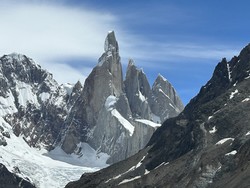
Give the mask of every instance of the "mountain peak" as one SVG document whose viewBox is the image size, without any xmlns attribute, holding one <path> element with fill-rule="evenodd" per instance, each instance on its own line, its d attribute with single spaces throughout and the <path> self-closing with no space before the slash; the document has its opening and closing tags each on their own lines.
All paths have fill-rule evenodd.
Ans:
<svg viewBox="0 0 250 188">
<path fill-rule="evenodd" d="M 25 55 L 14 52 L 8 55 L 8 56 L 12 57 L 14 59 L 21 60 L 25 58 L 26 56 Z"/>
<path fill-rule="evenodd" d="M 159 73 L 156 79 L 156 82 L 161 81 L 168 82 L 166 78 Z"/>
<path fill-rule="evenodd" d="M 134 66 L 134 60 L 133 59 L 129 59 L 128 67 L 129 66 Z"/>
<path fill-rule="evenodd" d="M 140 150 L 137 154 L 121 162 L 93 174 L 85 174 L 76 182 L 68 184 L 66 188 L 75 187 L 141 187 L 151 186 L 158 187 L 221 187 L 224 185 L 228 187 L 249 187 L 249 176 L 250 172 L 249 163 L 250 154 L 249 150 L 250 144 L 250 123 L 249 109 L 250 91 L 249 87 L 250 81 L 250 45 L 247 45 L 241 52 L 239 57 L 234 57 L 229 62 L 224 58 L 216 67 L 212 77 L 205 86 L 203 86 L 200 92 L 185 108 L 177 117 L 166 120 L 161 127 L 156 130 L 145 148 Z M 169 105 L 172 106 L 171 100 L 175 93 L 171 85 L 162 81 L 153 88 L 153 92 L 158 92 L 158 98 L 166 96 L 165 99 L 169 99 Z M 162 99 L 155 108 L 167 109 L 162 104 Z M 160 82 L 162 78 L 159 74 L 158 78 Z M 159 101 L 154 97 L 154 101 Z"/>
<path fill-rule="evenodd" d="M 21 64 L 25 64 L 26 66 L 35 65 L 37 68 L 37 65 L 40 69 L 40 66 L 36 64 L 33 60 L 25 55 L 18 53 L 14 52 L 12 53 L 7 55 L 3 55 L 0 59 L 4 61 L 3 62 L 13 63 L 16 64 L 16 63 Z"/>
<path fill-rule="evenodd" d="M 114 51 L 118 53 L 119 51 L 118 42 L 116 41 L 115 32 L 113 31 L 109 31 L 105 40 L 104 51 L 106 52 L 110 51 Z"/>
</svg>

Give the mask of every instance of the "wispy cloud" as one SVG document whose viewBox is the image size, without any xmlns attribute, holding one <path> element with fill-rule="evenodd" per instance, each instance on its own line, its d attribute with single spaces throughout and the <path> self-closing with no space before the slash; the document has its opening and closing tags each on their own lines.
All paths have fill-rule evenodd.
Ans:
<svg viewBox="0 0 250 188">
<path fill-rule="evenodd" d="M 144 35 L 139 36 L 131 33 L 131 28 L 124 29 L 125 23 L 120 22 L 123 20 L 128 21 L 128 17 L 124 19 L 109 12 L 91 9 L 83 6 L 77 7 L 73 6 L 69 6 L 58 0 L 49 1 L 45 0 L 41 1 L 34 0 L 34 1 L 23 0 L 17 1 L 8 1 L 2 0 L 0 3 L 0 55 L 7 54 L 14 52 L 26 54 L 32 58 L 54 74 L 56 79 L 60 82 L 75 82 L 80 79 L 83 80 L 87 76 L 94 64 L 86 63 L 86 61 L 93 62 L 97 62 L 98 57 L 103 53 L 103 44 L 108 30 L 115 30 L 124 64 L 127 64 L 127 59 L 131 58 L 135 59 L 139 66 L 147 67 L 156 66 L 154 62 L 173 62 L 182 59 L 219 59 L 223 57 L 230 57 L 237 53 L 233 48 L 220 45 L 210 45 L 206 43 L 198 43 L 161 40 L 155 40 Z M 70 59 L 83 59 L 79 66 L 75 66 L 70 65 Z M 135 15 L 133 24 L 137 22 L 143 24 L 142 19 L 140 22 Z M 177 17 L 179 18 L 186 15 L 179 13 Z M 169 11 L 177 12 L 173 7 Z M 158 17 L 151 17 L 151 19 L 158 19 Z M 126 23 L 127 28 L 130 23 Z M 144 62 L 150 62 L 145 64 Z"/>
<path fill-rule="evenodd" d="M 29 3 L 26 1 L 16 1 L 14 4 L 13 1 L 2 1 L 0 4 L 0 23 L 1 27 L 0 32 L 0 54 L 8 54 L 14 52 L 23 53 L 33 58 L 47 68 L 47 69 L 56 71 L 56 69 L 51 67 L 59 66 L 60 71 L 61 64 L 56 63 L 60 60 L 73 58 L 86 59 L 97 59 L 103 51 L 103 41 L 108 30 L 115 29 L 115 22 L 116 18 L 112 15 L 107 13 L 101 13 L 87 10 L 89 9 L 64 6 L 63 4 L 48 4 L 45 0 L 45 3 L 36 3 L 38 2 Z M 62 82 L 66 81 L 65 74 L 58 80 Z M 73 69 L 68 66 L 68 71 L 73 71 Z M 64 64 L 64 68 L 68 65 Z M 79 73 L 77 70 L 74 71 Z"/>
<path fill-rule="evenodd" d="M 194 59 L 198 60 L 203 59 L 217 60 L 223 58 L 223 57 L 230 58 L 235 55 L 239 53 L 237 46 L 228 46 L 220 44 L 210 44 L 205 42 L 197 43 L 173 41 L 169 42 L 163 40 L 159 42 L 151 41 L 143 39 L 138 40 L 138 37 L 135 43 L 131 43 L 131 45 L 126 48 L 124 56 L 129 56 L 134 55 L 135 58 L 139 60 L 147 60 L 164 61 L 166 62 L 179 60 L 187 58 L 188 59 Z"/>
<path fill-rule="evenodd" d="M 102 42 L 107 31 L 114 26 L 114 22 L 115 18 L 111 15 L 107 14 L 103 14 L 96 12 L 92 12 L 85 9 L 79 9 L 70 7 L 42 4 L 16 4 L 9 6 L 0 6 L 1 14 L 0 21 L 1 26 L 0 35 L 1 44 L 1 52 L 17 50 L 23 52 L 27 52 L 33 54 L 40 58 L 45 57 L 53 58 L 62 55 L 66 57 L 71 56 L 79 56 L 93 58 L 98 55 L 99 55 L 102 50 Z M 97 46 L 101 46 L 98 49 Z"/>
</svg>

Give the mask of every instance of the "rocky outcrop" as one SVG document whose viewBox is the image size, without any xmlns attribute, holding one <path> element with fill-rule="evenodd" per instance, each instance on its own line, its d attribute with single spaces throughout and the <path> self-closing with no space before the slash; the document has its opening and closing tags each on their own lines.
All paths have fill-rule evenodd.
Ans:
<svg viewBox="0 0 250 188">
<path fill-rule="evenodd" d="M 69 117 L 74 117 L 74 122 L 66 120 L 66 127 L 67 127 L 62 145 L 62 148 L 68 153 L 72 153 L 76 149 L 79 142 L 87 142 L 95 149 L 110 155 L 109 163 L 113 163 L 119 161 L 128 157 L 135 153 L 146 145 L 155 129 L 160 125 L 159 123 L 167 118 L 178 115 L 184 106 L 180 106 L 181 103 L 179 99 L 175 105 L 174 99 L 168 108 L 174 108 L 177 103 L 180 107 L 179 111 L 168 113 L 168 111 L 163 114 L 161 111 L 151 110 L 151 105 L 154 106 L 156 102 L 151 99 L 155 98 L 160 103 L 170 102 L 165 100 L 162 101 L 158 96 L 154 96 L 151 89 L 146 76 L 141 69 L 139 69 L 134 65 L 133 60 L 129 60 L 125 81 L 123 81 L 122 67 L 120 60 L 118 43 L 116 40 L 114 32 L 109 32 L 106 38 L 104 48 L 104 53 L 100 58 L 98 64 L 90 74 L 86 81 L 80 97 L 71 111 Z M 165 87 L 161 89 L 167 93 L 164 97 L 168 98 L 169 88 Z M 178 94 L 174 93 L 176 98 Z M 168 86 L 173 90 L 172 86 Z"/>
<path fill-rule="evenodd" d="M 124 82 L 126 95 L 128 99 L 130 108 L 133 115 L 133 117 L 138 117 L 146 119 L 150 119 L 151 115 L 151 110 L 147 100 L 151 98 L 151 89 L 148 81 L 146 76 L 142 70 L 143 69 L 138 69 L 134 64 L 133 60 L 129 60 L 129 61 L 126 74 L 126 78 Z"/>
<path fill-rule="evenodd" d="M 2 164 L 0 164 L 0 183 L 1 181 L 0 187 L 3 188 L 34 188 L 36 187 L 27 180 L 23 179 L 16 175 L 8 171 L 8 169 Z"/>
<path fill-rule="evenodd" d="M 159 74 L 153 85 L 152 90 L 152 95 L 151 108 L 155 115 L 159 116 L 161 118 L 161 122 L 162 122 L 166 119 L 177 116 L 184 108 L 184 106 L 181 100 L 173 86 L 161 75 Z"/>
<path fill-rule="evenodd" d="M 6 55 L 0 58 L 0 76 L 3 83 L 3 88 L 1 88 L 1 93 L 0 100 L 1 104 L 0 111 L 0 115 L 8 122 L 12 125 L 14 133 L 18 136 L 22 135 L 26 141 L 30 146 L 37 147 L 42 143 L 48 147 L 49 147 L 56 141 L 58 134 L 63 128 L 64 119 L 67 113 L 66 100 L 67 95 L 64 89 L 56 83 L 51 74 L 44 70 L 31 59 L 23 55 L 12 53 L 14 54 Z"/>
<path fill-rule="evenodd" d="M 83 93 L 83 97 L 85 101 L 85 105 L 86 111 L 87 122 L 89 122 L 89 125 L 93 127 L 96 123 L 100 110 L 105 102 L 108 96 L 113 95 L 119 97 L 123 90 L 122 68 L 120 60 L 118 45 L 115 36 L 114 32 L 110 32 L 107 36 L 104 49 L 105 51 L 99 59 L 98 65 L 96 66 L 85 81 Z"/>
<path fill-rule="evenodd" d="M 250 44 L 242 50 L 238 57 L 235 57 L 228 61 L 224 58 L 216 67 L 212 77 L 201 89 L 198 95 L 192 99 L 179 116 L 166 120 L 154 133 L 147 146 L 136 154 L 127 159 L 95 173 L 89 174 L 84 174 L 79 181 L 69 183 L 66 188 L 89 187 L 173 187 L 180 188 L 185 187 L 189 188 L 194 187 L 204 188 L 209 187 L 227 187 L 232 188 L 249 186 L 249 167 L 250 119 L 249 115 L 250 111 L 250 91 L 249 87 L 250 81 Z"/>
</svg>

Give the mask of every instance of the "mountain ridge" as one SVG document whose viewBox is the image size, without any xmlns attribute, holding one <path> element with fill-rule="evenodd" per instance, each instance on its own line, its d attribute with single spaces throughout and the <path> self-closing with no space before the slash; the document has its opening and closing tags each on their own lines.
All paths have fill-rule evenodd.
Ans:
<svg viewBox="0 0 250 188">
<path fill-rule="evenodd" d="M 233 57 L 229 62 L 224 58 L 216 67 L 212 77 L 207 83 L 178 116 L 168 119 L 154 133 L 146 147 L 133 156 L 92 174 L 83 174 L 78 181 L 69 183 L 66 188 L 89 187 L 173 187 L 177 188 L 186 187 L 197 187 L 201 188 L 210 187 L 222 187 L 226 186 L 231 188 L 242 187 L 247 187 L 250 185 L 249 178 L 250 171 L 249 164 L 250 155 L 248 150 L 250 141 L 249 111 L 250 92 L 249 87 L 250 81 L 250 44 L 243 49 L 238 57 Z"/>
<path fill-rule="evenodd" d="M 19 165 L 22 175 L 28 177 L 41 186 L 49 185 L 43 181 L 39 184 L 36 174 L 30 171 L 25 167 L 30 167 L 34 162 L 22 161 L 22 155 L 27 157 L 27 152 L 31 152 L 31 155 L 40 155 L 34 150 L 39 150 L 43 151 L 45 156 L 51 156 L 56 159 L 70 161 L 69 163 L 75 165 L 75 157 L 78 156 L 77 162 L 81 160 L 86 161 L 87 152 L 91 151 L 91 160 L 94 154 L 97 162 L 92 164 L 98 164 L 98 168 L 105 167 L 109 164 L 115 163 L 132 155 L 145 146 L 153 133 L 164 119 L 177 115 L 183 107 L 182 103 L 176 92 L 171 85 L 163 80 L 156 89 L 153 94 L 153 88 L 149 84 L 146 75 L 134 65 L 127 69 L 127 75 L 124 80 L 119 52 L 119 47 L 113 31 L 108 33 L 104 43 L 104 52 L 99 59 L 97 64 L 87 78 L 84 84 L 78 82 L 74 85 L 67 84 L 61 85 L 57 83 L 52 74 L 43 69 L 30 58 L 24 55 L 15 53 L 9 55 L 5 55 L 0 58 L 0 82 L 3 86 L 0 90 L 0 147 L 3 147 L 5 153 L 2 154 L 1 162 L 12 172 L 15 165 Z M 157 111 L 152 108 L 158 105 L 157 103 L 167 106 L 169 109 L 163 115 L 161 110 Z M 31 149 L 27 148 L 23 152 L 14 148 L 17 143 L 27 144 Z M 41 170 L 43 175 L 46 176 L 45 171 L 49 168 L 47 163 L 43 163 L 45 170 Z M 170 86 L 172 95 L 169 97 L 166 85 Z M 65 156 L 72 157 L 71 161 Z M 130 70 L 135 74 L 129 74 Z M 53 181 L 50 186 L 55 185 Z M 20 166 L 25 163 L 27 166 Z M 66 173 L 61 173 L 63 177 Z M 9 155 L 12 151 L 13 156 Z M 70 170 L 75 171 L 74 167 Z M 59 156 L 53 155 L 59 153 Z M 78 164 L 82 166 L 83 162 Z"/>
</svg>

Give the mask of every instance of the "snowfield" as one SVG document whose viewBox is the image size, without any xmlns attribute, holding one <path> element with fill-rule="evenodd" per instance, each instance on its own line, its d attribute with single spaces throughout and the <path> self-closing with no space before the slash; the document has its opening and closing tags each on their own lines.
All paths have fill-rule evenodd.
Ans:
<svg viewBox="0 0 250 188">
<path fill-rule="evenodd" d="M 10 138 L 5 138 L 7 142 L 7 146 L 0 146 L 0 163 L 2 163 L 7 167 L 9 171 L 14 172 L 19 176 L 23 178 L 28 179 L 39 188 L 60 188 L 65 186 L 68 182 L 73 181 L 79 179 L 82 174 L 86 172 L 93 172 L 98 170 L 107 166 L 106 161 L 109 157 L 107 154 L 97 152 L 86 143 L 81 143 L 81 146 L 77 146 L 82 148 L 81 155 L 73 155 L 75 154 L 68 155 L 58 148 L 56 148 L 50 152 L 46 150 L 41 146 L 42 149 L 33 148 L 29 147 L 22 137 L 16 137 L 12 132 L 11 126 L 8 124 L 0 117 L 0 122 L 4 129 L 10 133 Z M 20 172 L 16 169 L 18 168 Z"/>
</svg>

